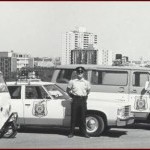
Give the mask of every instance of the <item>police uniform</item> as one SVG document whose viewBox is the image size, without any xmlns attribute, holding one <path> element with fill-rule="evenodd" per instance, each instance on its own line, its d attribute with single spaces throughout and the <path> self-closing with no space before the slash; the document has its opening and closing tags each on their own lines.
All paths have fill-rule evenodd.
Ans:
<svg viewBox="0 0 150 150">
<path fill-rule="evenodd" d="M 73 99 L 71 109 L 71 128 L 70 132 L 69 137 L 72 137 L 74 133 L 75 126 L 78 118 L 79 117 L 80 128 L 82 132 L 82 133 L 85 137 L 89 137 L 86 132 L 86 117 L 87 103 L 87 99 L 90 89 L 90 83 L 82 77 L 81 78 L 73 79 L 75 80 L 70 80 L 70 82 L 68 84 L 67 89 L 71 92 L 68 92 L 72 98 Z M 82 72 L 86 70 L 82 67 L 78 67 L 75 69 L 78 75 L 79 71 L 80 73 L 84 73 Z"/>
</svg>

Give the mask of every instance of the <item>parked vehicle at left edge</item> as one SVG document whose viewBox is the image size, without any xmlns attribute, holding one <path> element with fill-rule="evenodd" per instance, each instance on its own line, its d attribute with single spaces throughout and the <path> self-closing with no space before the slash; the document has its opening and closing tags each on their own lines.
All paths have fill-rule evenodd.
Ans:
<svg viewBox="0 0 150 150">
<path fill-rule="evenodd" d="M 2 72 L 0 72 L 0 138 L 4 137 L 7 138 L 11 138 L 16 136 L 18 127 L 17 124 L 17 120 L 18 114 L 16 112 L 12 112 L 11 105 L 11 100 L 9 92 L 6 84 L 3 77 Z"/>
</svg>

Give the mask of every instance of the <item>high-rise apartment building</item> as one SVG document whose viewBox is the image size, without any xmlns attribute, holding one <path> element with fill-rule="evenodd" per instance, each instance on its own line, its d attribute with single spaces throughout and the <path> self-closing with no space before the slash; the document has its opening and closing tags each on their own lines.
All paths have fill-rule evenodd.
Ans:
<svg viewBox="0 0 150 150">
<path fill-rule="evenodd" d="M 103 65 L 112 65 L 113 61 L 113 52 L 110 50 L 99 50 L 98 53 L 98 63 L 96 64 Z"/>
<path fill-rule="evenodd" d="M 67 31 L 64 35 L 63 33 L 62 42 L 62 57 L 61 64 L 71 64 L 71 50 L 81 50 L 79 49 L 83 50 L 88 48 L 90 44 L 91 46 L 92 44 L 92 48 L 93 46 L 96 51 L 97 47 L 97 35 L 95 35 L 92 33 L 86 31 L 86 28 L 82 27 L 78 27 L 77 29 L 76 27 L 76 30 L 68 32 Z"/>
</svg>

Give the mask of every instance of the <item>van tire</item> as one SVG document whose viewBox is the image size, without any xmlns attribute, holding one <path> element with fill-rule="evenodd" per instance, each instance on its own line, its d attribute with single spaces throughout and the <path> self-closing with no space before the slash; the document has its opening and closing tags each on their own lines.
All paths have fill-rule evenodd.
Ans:
<svg viewBox="0 0 150 150">
<path fill-rule="evenodd" d="M 105 126 L 104 120 L 101 116 L 94 114 L 87 114 L 86 119 L 86 130 L 88 135 L 91 136 L 95 137 L 99 136 L 104 132 Z"/>
</svg>

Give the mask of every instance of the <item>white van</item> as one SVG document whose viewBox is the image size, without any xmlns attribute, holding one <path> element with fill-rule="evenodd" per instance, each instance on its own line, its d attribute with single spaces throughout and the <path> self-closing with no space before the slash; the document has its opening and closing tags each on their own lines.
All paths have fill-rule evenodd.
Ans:
<svg viewBox="0 0 150 150">
<path fill-rule="evenodd" d="M 55 68 L 51 81 L 56 83 L 58 85 L 65 90 L 66 90 L 68 82 L 72 79 L 76 77 L 76 73 L 74 69 L 79 66 L 83 66 L 86 70 L 84 74 L 84 76 L 91 84 L 91 91 L 88 98 L 87 103 L 88 112 L 91 112 L 95 116 L 97 117 L 93 117 L 93 120 L 101 120 L 96 118 L 101 118 L 102 121 L 101 124 L 104 124 L 105 128 L 104 130 L 111 127 L 112 126 L 125 126 L 125 125 L 133 123 L 133 113 L 131 113 L 131 107 L 132 101 L 130 104 L 129 101 L 129 96 L 131 97 L 130 93 L 129 92 L 131 85 L 131 68 L 119 67 L 106 66 L 92 65 L 60 65 Z M 120 111 L 122 115 L 122 119 L 120 119 Z"/>
<path fill-rule="evenodd" d="M 111 66 L 89 65 L 81 65 L 81 66 L 85 67 L 86 71 L 85 77 L 90 81 L 91 85 L 91 92 L 89 96 L 89 100 L 92 99 L 101 101 L 103 103 L 104 101 L 111 102 L 116 102 L 129 103 L 130 106 L 131 104 L 131 110 L 134 114 L 135 120 L 137 122 L 150 122 L 150 96 L 148 88 L 145 88 L 146 84 L 150 79 L 150 68 L 144 67 L 122 66 Z M 74 70 L 75 68 L 80 65 L 61 65 L 56 67 L 51 81 L 56 83 L 63 88 L 66 89 L 67 84 L 70 79 L 75 77 L 73 76 L 75 75 Z"/>
</svg>

